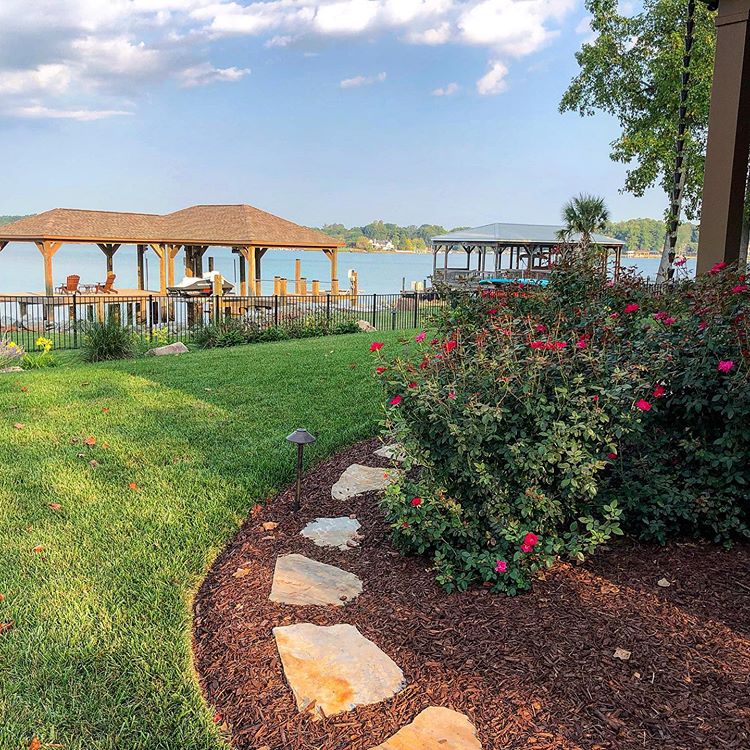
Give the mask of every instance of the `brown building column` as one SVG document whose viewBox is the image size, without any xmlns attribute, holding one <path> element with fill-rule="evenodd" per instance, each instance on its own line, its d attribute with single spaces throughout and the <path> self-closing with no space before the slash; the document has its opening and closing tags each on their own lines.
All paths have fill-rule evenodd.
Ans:
<svg viewBox="0 0 750 750">
<path fill-rule="evenodd" d="M 716 21 L 717 38 L 702 205 L 697 273 L 704 274 L 717 262 L 735 263 L 739 259 L 745 191 L 750 143 L 750 37 L 748 23 L 750 16 L 750 0 L 720 0 Z"/>
</svg>

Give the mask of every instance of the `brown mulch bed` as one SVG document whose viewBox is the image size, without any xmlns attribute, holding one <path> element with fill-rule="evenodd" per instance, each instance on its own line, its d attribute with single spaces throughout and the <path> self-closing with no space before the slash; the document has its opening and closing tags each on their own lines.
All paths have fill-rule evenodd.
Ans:
<svg viewBox="0 0 750 750">
<path fill-rule="evenodd" d="M 368 750 L 387 738 L 428 706 L 446 706 L 467 714 L 476 726 L 484 749 L 587 750 L 750 749 L 750 545 L 728 551 L 705 544 L 676 544 L 663 548 L 626 541 L 602 552 L 584 566 L 557 565 L 527 594 L 510 599 L 480 590 L 447 595 L 435 584 L 424 560 L 400 556 L 392 547 L 373 492 L 343 503 L 330 499 L 330 487 L 351 462 L 388 466 L 372 454 L 378 442 L 367 440 L 334 457 L 306 474 L 303 508 L 296 518 L 290 511 L 291 489 L 277 498 L 255 518 L 250 518 L 212 567 L 195 601 L 194 656 L 204 692 L 238 750 Z M 408 686 L 391 700 L 318 721 L 299 714 L 283 674 L 271 630 L 274 626 L 304 621 L 322 625 L 344 622 L 355 625 L 398 663 L 407 678 Z M 295 551 L 354 572 L 363 580 L 364 594 L 343 608 L 293 607 L 267 601 L 276 556 Z M 361 547 L 343 552 L 316 547 L 297 533 L 310 519 L 355 513 L 366 536 Z M 617 646 L 633 652 L 629 662 L 612 658 Z M 280 522 L 272 533 L 261 530 L 262 521 Z M 243 579 L 231 575 L 241 566 L 252 569 Z M 663 576 L 673 582 L 668 589 L 655 585 Z"/>
</svg>

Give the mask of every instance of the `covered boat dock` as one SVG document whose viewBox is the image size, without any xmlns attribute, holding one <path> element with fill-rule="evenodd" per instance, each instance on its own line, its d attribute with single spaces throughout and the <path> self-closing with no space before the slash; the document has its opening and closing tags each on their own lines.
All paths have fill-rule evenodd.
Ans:
<svg viewBox="0 0 750 750">
<path fill-rule="evenodd" d="M 560 241 L 561 226 L 501 223 L 493 223 L 477 227 L 455 231 L 432 238 L 433 268 L 433 283 L 446 283 L 452 285 L 469 285 L 486 280 L 499 279 L 543 279 L 548 275 L 559 257 L 563 245 L 577 244 L 581 237 L 574 233 L 567 238 L 567 243 Z M 612 272 L 616 275 L 625 242 L 600 234 L 592 234 L 591 241 L 606 253 L 608 269 L 611 257 L 614 267 Z M 450 266 L 450 255 L 465 254 L 465 261 L 459 266 Z"/>
</svg>

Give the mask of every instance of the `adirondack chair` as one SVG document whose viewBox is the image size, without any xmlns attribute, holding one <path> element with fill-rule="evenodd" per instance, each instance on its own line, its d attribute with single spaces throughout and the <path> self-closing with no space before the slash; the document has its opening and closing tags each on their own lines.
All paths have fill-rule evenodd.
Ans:
<svg viewBox="0 0 750 750">
<path fill-rule="evenodd" d="M 77 292 L 80 279 L 80 275 L 69 275 L 66 279 L 66 283 L 57 287 L 56 292 L 63 294 L 73 294 Z"/>
<path fill-rule="evenodd" d="M 115 272 L 108 272 L 104 284 L 97 284 L 95 290 L 96 293 L 107 293 L 117 292 L 113 288 L 113 286 L 116 276 Z"/>
</svg>

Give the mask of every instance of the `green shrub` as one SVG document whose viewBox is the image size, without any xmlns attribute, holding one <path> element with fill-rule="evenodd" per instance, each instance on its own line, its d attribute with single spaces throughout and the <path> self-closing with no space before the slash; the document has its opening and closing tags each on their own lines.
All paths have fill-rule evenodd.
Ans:
<svg viewBox="0 0 750 750">
<path fill-rule="evenodd" d="M 589 268 L 574 266 L 555 273 L 548 289 L 511 288 L 479 295 L 449 294 L 438 338 L 427 343 L 423 334 L 393 357 L 381 357 L 379 371 L 387 392 L 387 430 L 404 445 L 408 464 L 420 467 L 390 488 L 383 504 L 397 544 L 404 550 L 431 556 L 438 580 L 448 589 L 484 582 L 511 595 L 529 586 L 535 571 L 562 556 L 579 561 L 623 528 L 644 538 L 664 540 L 671 536 L 689 534 L 728 542 L 736 538 L 749 538 L 747 488 L 750 484 L 750 392 L 747 374 L 750 297 L 744 278 L 725 270 L 657 297 L 635 278 L 611 287 Z"/>
<path fill-rule="evenodd" d="M 205 325 L 197 329 L 192 336 L 195 344 L 201 348 L 232 346 L 242 344 L 295 339 L 354 332 L 359 330 L 355 321 L 341 321 L 334 323 L 327 320 L 325 315 L 312 315 L 304 318 L 285 322 L 281 325 L 263 328 L 255 323 L 236 318 L 227 318 L 219 322 Z"/>
<path fill-rule="evenodd" d="M 131 330 L 120 325 L 115 318 L 111 318 L 105 322 L 95 322 L 86 324 L 82 333 L 82 357 L 85 361 L 94 362 L 131 358 L 137 353 L 138 344 Z"/>
<path fill-rule="evenodd" d="M 41 369 L 56 366 L 57 362 L 51 352 L 54 344 L 52 340 L 42 336 L 36 339 L 36 345 L 37 351 L 33 353 L 25 353 L 21 360 L 21 366 L 25 369 Z"/>
</svg>

